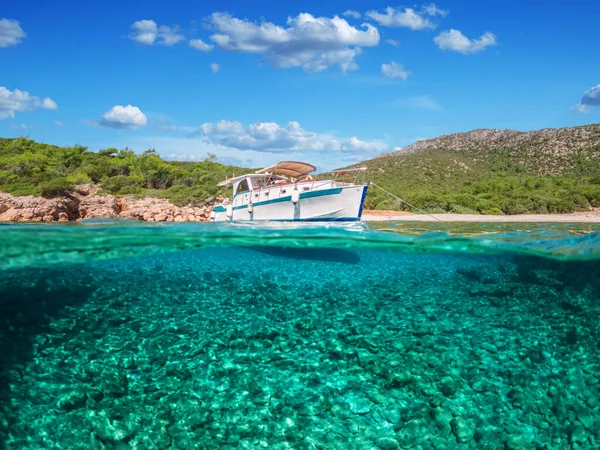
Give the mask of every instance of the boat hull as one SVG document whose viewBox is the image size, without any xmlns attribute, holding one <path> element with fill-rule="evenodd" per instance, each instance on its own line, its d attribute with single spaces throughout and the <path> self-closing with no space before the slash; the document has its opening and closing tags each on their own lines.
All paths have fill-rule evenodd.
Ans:
<svg viewBox="0 0 600 450">
<path fill-rule="evenodd" d="M 292 202 L 292 195 L 283 195 L 277 198 L 254 202 L 250 208 L 248 202 L 241 199 L 234 199 L 230 218 L 227 213 L 227 207 L 220 205 L 216 206 L 213 210 L 215 222 L 235 221 L 356 221 L 360 220 L 367 189 L 367 185 L 354 185 L 315 190 L 300 193 L 297 203 Z"/>
</svg>

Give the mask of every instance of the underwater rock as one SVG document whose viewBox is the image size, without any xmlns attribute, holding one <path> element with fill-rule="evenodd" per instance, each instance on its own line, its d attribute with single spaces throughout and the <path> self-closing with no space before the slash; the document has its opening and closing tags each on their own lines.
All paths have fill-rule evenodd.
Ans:
<svg viewBox="0 0 600 450">
<path fill-rule="evenodd" d="M 86 399 L 86 395 L 84 391 L 77 390 L 71 392 L 60 399 L 58 403 L 59 408 L 69 411 L 85 407 Z"/>
<path fill-rule="evenodd" d="M 396 435 L 397 440 L 403 449 L 410 449 L 415 447 L 428 439 L 429 431 L 423 421 L 419 420 L 412 420 L 403 426 L 403 428 L 398 431 Z"/>
<path fill-rule="evenodd" d="M 466 420 L 461 417 L 455 417 L 450 421 L 450 425 L 453 433 L 455 436 L 458 443 L 466 443 L 472 440 L 474 436 L 475 432 L 475 428 L 470 421 Z"/>
<path fill-rule="evenodd" d="M 386 437 L 379 437 L 375 442 L 375 443 L 380 449 L 385 450 L 395 450 L 399 449 L 399 446 L 398 441 L 392 438 Z"/>
<path fill-rule="evenodd" d="M 448 396 L 452 396 L 456 393 L 458 389 L 458 385 L 456 381 L 451 377 L 450 376 L 446 376 L 441 380 L 440 384 L 441 390 L 444 395 Z"/>
<path fill-rule="evenodd" d="M 372 405 L 368 399 L 361 397 L 353 396 L 346 399 L 346 400 L 349 405 L 350 410 L 353 414 L 362 415 L 369 413 L 371 411 Z"/>
</svg>

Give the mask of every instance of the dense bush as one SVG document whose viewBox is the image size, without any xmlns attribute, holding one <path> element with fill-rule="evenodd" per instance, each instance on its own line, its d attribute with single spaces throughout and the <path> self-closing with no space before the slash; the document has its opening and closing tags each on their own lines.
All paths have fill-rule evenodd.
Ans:
<svg viewBox="0 0 600 450">
<path fill-rule="evenodd" d="M 501 214 L 546 213 L 563 213 L 600 207 L 600 145 L 591 148 L 562 153 L 560 157 L 546 158 L 525 149 L 483 149 L 463 151 L 439 149 L 412 154 L 380 157 L 360 164 L 367 166 L 374 182 L 420 209 L 458 213 Z M 391 209 L 414 210 L 407 205 L 397 201 L 373 186 L 369 189 L 365 207 L 372 209 Z"/>
<path fill-rule="evenodd" d="M 202 202 L 218 193 L 217 183 L 234 173 L 240 174 L 246 170 L 238 167 L 220 165 L 215 160 L 214 155 L 209 155 L 205 160 L 198 162 L 187 162 L 165 161 L 152 149 L 137 155 L 129 149 L 120 150 L 112 148 L 90 153 L 84 146 L 60 147 L 39 143 L 25 138 L 7 139 L 0 139 L 0 191 L 8 192 L 16 195 L 40 195 L 51 197 L 68 195 L 76 184 L 98 183 L 104 192 L 116 195 L 152 195 L 166 198 L 179 205 Z"/>
</svg>

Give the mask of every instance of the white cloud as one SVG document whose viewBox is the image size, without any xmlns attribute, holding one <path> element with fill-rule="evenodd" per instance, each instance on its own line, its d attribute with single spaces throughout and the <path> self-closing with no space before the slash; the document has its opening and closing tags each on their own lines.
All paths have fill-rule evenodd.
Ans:
<svg viewBox="0 0 600 450">
<path fill-rule="evenodd" d="M 124 106 L 120 105 L 116 105 L 104 114 L 99 124 L 105 126 L 118 129 L 134 129 L 145 126 L 147 123 L 147 118 L 138 107 L 130 105 Z"/>
<path fill-rule="evenodd" d="M 214 49 L 214 45 L 206 43 L 200 39 L 193 39 L 189 41 L 189 46 L 193 48 L 206 53 L 211 51 Z"/>
<path fill-rule="evenodd" d="M 437 26 L 426 16 L 445 15 L 445 11 L 441 10 L 432 4 L 424 7 L 419 11 L 412 8 L 402 8 L 386 7 L 384 14 L 374 10 L 366 12 L 366 16 L 383 26 L 392 27 L 405 27 L 414 30 L 433 29 Z"/>
<path fill-rule="evenodd" d="M 385 42 L 395 47 L 397 47 L 399 46 L 399 42 L 393 39 L 386 39 Z"/>
<path fill-rule="evenodd" d="M 360 19 L 361 18 L 361 14 L 357 11 L 353 10 L 348 10 L 344 12 L 343 15 L 347 17 L 351 17 L 356 19 Z"/>
<path fill-rule="evenodd" d="M 157 37 L 158 31 L 158 27 L 156 23 L 152 20 L 140 20 L 131 25 L 134 33 L 129 37 L 133 40 L 140 44 L 147 45 L 153 45 Z"/>
<path fill-rule="evenodd" d="M 569 109 L 581 114 L 588 113 L 592 111 L 592 107 L 600 106 L 600 84 L 595 86 L 585 91 L 580 102 Z"/>
<path fill-rule="evenodd" d="M 56 103 L 51 99 L 47 97 L 45 98 L 44 98 L 41 106 L 45 109 L 56 110 L 58 107 Z"/>
<path fill-rule="evenodd" d="M 54 121 L 54 125 L 58 126 L 59 127 L 66 127 L 66 126 L 63 122 L 59 121 Z"/>
<path fill-rule="evenodd" d="M 442 106 L 434 100 L 427 96 L 415 96 L 400 101 L 400 104 L 416 108 L 432 110 L 443 110 Z"/>
<path fill-rule="evenodd" d="M 15 130 L 26 130 L 32 128 L 32 125 L 24 124 L 18 125 L 10 124 L 10 127 Z"/>
<path fill-rule="evenodd" d="M 159 27 L 158 32 L 158 36 L 159 40 L 158 42 L 160 45 L 171 46 L 176 44 L 181 41 L 186 40 L 186 39 L 183 35 L 179 33 L 179 28 L 176 26 L 172 28 L 163 25 Z"/>
<path fill-rule="evenodd" d="M 216 123 L 204 123 L 191 137 L 205 137 L 210 143 L 232 149 L 262 151 L 277 153 L 286 153 L 291 151 L 306 152 L 340 151 L 345 152 L 361 152 L 367 154 L 375 153 L 384 147 L 383 143 L 362 141 L 355 137 L 351 137 L 347 139 L 341 139 L 304 130 L 298 122 L 290 122 L 284 127 L 272 122 L 258 122 L 244 127 L 241 123 L 222 120 Z"/>
<path fill-rule="evenodd" d="M 447 16 L 449 12 L 447 10 L 443 10 L 438 7 L 434 4 L 424 5 L 423 9 L 428 15 L 433 16 L 439 15 L 439 16 L 443 17 Z"/>
<path fill-rule="evenodd" d="M 220 68 L 219 64 L 215 63 L 211 63 L 210 66 L 211 71 L 214 73 L 218 72 L 220 69 Z"/>
<path fill-rule="evenodd" d="M 596 106 L 600 106 L 600 84 L 589 89 L 585 92 L 583 97 L 581 103 L 585 105 Z"/>
<path fill-rule="evenodd" d="M 580 114 L 585 114 L 591 112 L 591 107 L 580 103 L 578 103 L 570 108 L 571 110 Z"/>
<path fill-rule="evenodd" d="M 389 78 L 398 78 L 404 80 L 406 80 L 410 74 L 410 72 L 404 70 L 402 65 L 398 64 L 392 61 L 388 64 L 382 64 L 381 71 L 383 75 Z"/>
<path fill-rule="evenodd" d="M 2 18 L 4 19 L 0 19 L 0 48 L 7 47 L 19 44 L 26 35 L 20 26 L 18 21 Z"/>
<path fill-rule="evenodd" d="M 22 91 L 18 89 L 11 91 L 4 87 L 0 86 L 0 119 L 5 118 L 15 118 L 15 111 L 22 111 L 33 110 L 40 107 L 47 109 L 57 109 L 57 104 L 49 98 L 46 98 L 42 101 L 39 97 L 30 95 L 27 91 Z"/>
<path fill-rule="evenodd" d="M 433 39 L 440 49 L 454 51 L 464 54 L 470 54 L 482 51 L 489 46 L 497 45 L 496 36 L 493 34 L 488 32 L 483 34 L 479 39 L 470 39 L 464 35 L 459 30 L 451 29 L 452 30 L 442 32 Z"/>
<path fill-rule="evenodd" d="M 355 57 L 361 53 L 361 47 L 377 46 L 379 42 L 379 32 L 374 26 L 367 24 L 362 25 L 362 29 L 353 27 L 344 19 L 337 16 L 331 18 L 317 17 L 304 13 L 288 18 L 286 28 L 269 22 L 256 23 L 236 18 L 224 13 L 213 13 L 210 20 L 217 32 L 210 37 L 219 48 L 227 51 L 262 54 L 266 63 L 278 68 L 287 68 L 302 67 L 308 74 L 324 70 L 332 66 L 339 66 L 343 72 L 356 69 Z"/>
<path fill-rule="evenodd" d="M 167 46 L 171 46 L 176 44 L 181 41 L 186 39 L 183 35 L 179 33 L 179 28 L 176 26 L 172 28 L 164 25 L 160 26 L 153 20 L 140 20 L 131 25 L 133 32 L 129 37 L 136 42 L 143 45 L 152 45 L 156 43 Z"/>
</svg>

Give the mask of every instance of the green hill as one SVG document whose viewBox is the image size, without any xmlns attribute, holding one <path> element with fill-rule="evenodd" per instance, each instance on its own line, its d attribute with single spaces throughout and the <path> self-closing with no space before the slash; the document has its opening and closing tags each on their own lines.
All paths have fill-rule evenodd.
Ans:
<svg viewBox="0 0 600 450">
<path fill-rule="evenodd" d="M 205 160 L 198 162 L 165 161 L 153 150 L 148 150 L 139 155 L 128 149 L 122 150 L 111 148 L 92 153 L 82 146 L 62 147 L 39 143 L 22 137 L 11 139 L 0 138 L 0 191 L 11 193 L 15 195 L 41 195 L 45 197 L 56 197 L 70 194 L 76 184 L 92 183 L 99 184 L 104 192 L 116 195 L 154 196 L 168 199 L 175 204 L 182 206 L 190 203 L 201 203 L 218 192 L 217 183 L 234 173 L 242 173 L 248 169 L 223 165 L 216 162 L 214 155 L 208 155 Z"/>
<path fill-rule="evenodd" d="M 465 133 L 458 133 L 418 142 L 410 146 L 355 165 L 368 167 L 371 179 L 377 184 L 418 207 L 433 212 L 500 214 L 541 213 L 561 213 L 600 207 L 600 124 L 579 127 L 522 132 L 510 130 L 476 130 Z M 367 197 L 366 207 L 373 209 L 411 209 L 372 186 Z"/>
</svg>

